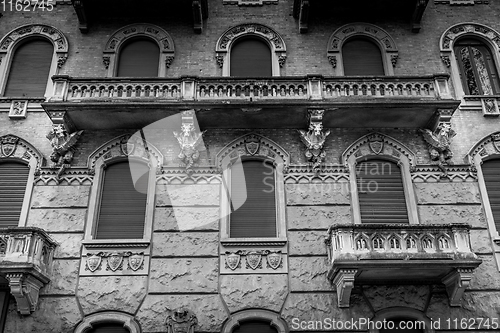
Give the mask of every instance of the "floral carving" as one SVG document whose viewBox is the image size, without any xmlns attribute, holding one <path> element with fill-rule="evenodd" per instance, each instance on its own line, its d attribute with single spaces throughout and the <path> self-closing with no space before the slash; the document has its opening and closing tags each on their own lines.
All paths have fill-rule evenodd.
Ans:
<svg viewBox="0 0 500 333">
<path fill-rule="evenodd" d="M 448 55 L 442 55 L 441 58 L 443 62 L 446 66 L 446 67 L 450 67 L 451 63 L 450 59 Z"/>
<path fill-rule="evenodd" d="M 170 68 L 171 65 L 174 59 L 174 57 L 172 56 L 168 56 L 166 57 L 165 58 L 165 64 L 166 68 Z"/>
<path fill-rule="evenodd" d="M 82 135 L 83 131 L 80 131 L 69 134 L 64 124 L 56 124 L 50 132 L 46 136 L 50 141 L 52 148 L 52 153 L 50 156 L 50 160 L 54 163 L 53 166 L 54 168 L 59 167 L 59 172 L 58 170 L 57 177 L 59 178 L 67 167 L 69 167 L 74 155 L 75 146 L 80 136 Z"/>
<path fill-rule="evenodd" d="M 57 66 L 58 68 L 62 68 L 62 67 L 65 63 L 67 59 L 67 56 L 63 55 L 64 56 L 59 56 L 57 62 Z"/>
<path fill-rule="evenodd" d="M 302 141 L 306 147 L 305 155 L 308 160 L 312 165 L 314 171 L 319 173 L 320 166 L 326 154 L 323 148 L 325 143 L 326 139 L 330 133 L 329 130 L 325 132 L 323 130 L 322 118 L 325 110 L 309 110 L 309 127 L 307 131 L 302 130 L 298 130 Z"/>
<path fill-rule="evenodd" d="M 335 55 L 331 56 L 328 56 L 329 63 L 331 64 L 333 68 L 336 68 L 337 64 L 337 59 Z"/>
<path fill-rule="evenodd" d="M 442 171 L 445 177 L 447 175 L 447 171 L 444 167 L 453 156 L 453 154 L 450 148 L 451 139 L 456 135 L 456 132 L 452 129 L 450 123 L 442 123 L 433 133 L 430 129 L 425 129 L 421 130 L 424 139 L 427 143 L 429 147 L 430 156 L 432 161 L 437 161 L 439 167 Z"/>
<path fill-rule="evenodd" d="M 391 57 L 391 62 L 393 67 L 396 67 L 397 61 L 399 57 L 399 55 L 397 54 L 392 54 Z"/>
<path fill-rule="evenodd" d="M 28 102 L 27 100 L 13 100 L 11 103 L 11 109 L 10 107 L 9 117 L 12 118 L 25 118 L 27 110 Z"/>
<path fill-rule="evenodd" d="M 103 63 L 106 69 L 108 69 L 110 64 L 110 57 L 108 56 L 104 56 L 103 59 Z"/>
</svg>

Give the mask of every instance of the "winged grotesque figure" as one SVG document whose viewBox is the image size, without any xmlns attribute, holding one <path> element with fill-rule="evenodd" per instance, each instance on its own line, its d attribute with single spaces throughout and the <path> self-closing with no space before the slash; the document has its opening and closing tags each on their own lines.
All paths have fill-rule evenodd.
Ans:
<svg viewBox="0 0 500 333">
<path fill-rule="evenodd" d="M 181 126 L 181 132 L 172 132 L 178 141 L 181 149 L 178 158 L 182 160 L 185 164 L 185 169 L 189 172 L 194 164 L 199 158 L 199 154 L 198 147 L 202 141 L 202 137 L 205 131 L 197 133 L 193 124 L 191 123 L 182 123 Z"/>
<path fill-rule="evenodd" d="M 449 160 L 454 156 L 450 148 L 451 139 L 456 135 L 456 132 L 452 129 L 450 124 L 443 124 L 437 128 L 436 132 L 433 132 L 428 129 L 419 130 L 422 134 L 424 139 L 429 146 L 429 150 L 430 156 L 432 161 L 438 161 L 438 165 L 446 176 L 447 172 L 444 165 L 449 164 Z"/>
<path fill-rule="evenodd" d="M 306 147 L 305 155 L 310 163 L 312 163 L 313 169 L 318 172 L 321 164 L 326 154 L 323 148 L 326 139 L 330 133 L 330 130 L 323 132 L 323 126 L 321 122 L 313 122 L 311 121 L 309 125 L 308 131 L 302 130 L 298 130 L 302 141 Z"/>
<path fill-rule="evenodd" d="M 57 175 L 58 179 L 64 171 L 70 164 L 73 158 L 76 143 L 83 132 L 83 130 L 69 134 L 68 133 L 65 126 L 62 124 L 57 124 L 59 125 L 54 125 L 52 130 L 46 136 L 50 141 L 52 148 L 52 153 L 50 156 L 50 160 L 54 163 L 53 167 L 59 167 Z"/>
</svg>

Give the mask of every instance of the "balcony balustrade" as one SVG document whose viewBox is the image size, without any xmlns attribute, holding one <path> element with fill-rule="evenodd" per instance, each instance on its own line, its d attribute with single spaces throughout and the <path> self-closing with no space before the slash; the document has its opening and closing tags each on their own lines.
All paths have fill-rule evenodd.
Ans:
<svg viewBox="0 0 500 333">
<path fill-rule="evenodd" d="M 12 295 L 16 298 L 18 312 L 24 315 L 28 315 L 35 311 L 38 300 L 39 289 L 45 285 L 50 281 L 54 251 L 57 244 L 41 229 L 33 227 L 12 227 L 0 229 L 0 274 L 8 280 Z"/>
<path fill-rule="evenodd" d="M 472 251 L 470 245 L 469 226 L 461 224 L 441 225 L 376 224 L 372 225 L 337 225 L 330 228 L 326 239 L 330 268 L 328 277 L 337 289 L 339 307 L 348 307 L 350 294 L 354 284 L 426 284 L 442 283 L 446 286 L 451 306 L 458 306 L 462 296 L 472 277 L 474 270 L 481 262 Z"/>
</svg>

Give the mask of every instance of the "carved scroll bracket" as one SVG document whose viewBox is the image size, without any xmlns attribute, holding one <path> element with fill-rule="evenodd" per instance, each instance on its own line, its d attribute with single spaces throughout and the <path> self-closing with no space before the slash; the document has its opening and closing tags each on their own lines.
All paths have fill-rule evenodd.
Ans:
<svg viewBox="0 0 500 333">
<path fill-rule="evenodd" d="M 474 269 L 470 268 L 462 268 L 455 271 L 444 277 L 442 281 L 446 288 L 448 294 L 450 306 L 461 306 L 461 300 L 464 294 L 466 288 L 468 287 L 473 276 Z"/>
<path fill-rule="evenodd" d="M 351 293 L 354 286 L 355 276 L 357 272 L 357 269 L 341 269 L 334 278 L 332 282 L 335 287 L 336 287 L 337 293 L 338 306 L 342 308 L 349 307 L 349 302 Z"/>
<path fill-rule="evenodd" d="M 6 275 L 10 286 L 12 295 L 15 297 L 17 305 L 17 310 L 23 315 L 29 315 L 35 311 L 38 301 L 40 288 L 45 284 L 33 276 L 26 273 L 12 273 Z"/>
<path fill-rule="evenodd" d="M 169 311 L 166 321 L 167 329 L 167 333 L 194 333 L 195 328 L 198 322 L 197 316 L 191 310 L 184 308 L 180 308 Z"/>
<path fill-rule="evenodd" d="M 302 130 L 298 130 L 302 141 L 306 147 L 305 156 L 311 164 L 314 171 L 318 173 L 326 155 L 324 148 L 325 141 L 331 130 L 323 131 L 322 119 L 324 114 L 324 110 L 309 110 L 308 115 L 309 126 L 307 131 Z"/>
<path fill-rule="evenodd" d="M 205 132 L 206 131 L 200 132 L 195 123 L 195 110 L 181 111 L 182 122 L 181 123 L 181 132 L 173 132 L 173 133 L 180 145 L 180 152 L 178 157 L 185 165 L 186 172 L 191 173 L 195 163 L 199 158 L 200 153 L 199 148 L 202 142 L 202 137 Z"/>
</svg>

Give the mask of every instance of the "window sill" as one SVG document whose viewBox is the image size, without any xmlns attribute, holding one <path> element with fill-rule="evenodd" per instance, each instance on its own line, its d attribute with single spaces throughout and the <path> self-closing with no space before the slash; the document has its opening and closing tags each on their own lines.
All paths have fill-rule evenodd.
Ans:
<svg viewBox="0 0 500 333">
<path fill-rule="evenodd" d="M 243 246 L 262 247 L 281 247 L 286 245 L 287 241 L 285 238 L 225 238 L 221 240 L 221 245 L 225 247 L 239 247 Z"/>
<path fill-rule="evenodd" d="M 102 249 L 109 248 L 142 248 L 147 249 L 150 245 L 150 241 L 142 239 L 101 239 L 97 240 L 96 239 L 92 240 L 87 240 L 81 241 L 85 248 L 91 249 L 95 249 L 102 248 Z"/>
</svg>

